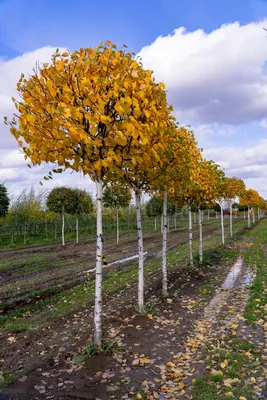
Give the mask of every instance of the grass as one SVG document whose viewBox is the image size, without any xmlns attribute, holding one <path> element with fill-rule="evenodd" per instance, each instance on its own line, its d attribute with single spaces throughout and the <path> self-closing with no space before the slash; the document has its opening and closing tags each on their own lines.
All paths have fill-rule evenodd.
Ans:
<svg viewBox="0 0 267 400">
<path fill-rule="evenodd" d="M 75 365 L 76 364 L 81 364 L 86 361 L 92 356 L 102 353 L 106 354 L 111 353 L 115 353 L 123 349 L 115 342 L 111 342 L 107 341 L 103 336 L 101 344 L 101 347 L 99 347 L 92 342 L 91 341 L 86 344 L 83 349 L 82 353 L 76 356 L 74 360 Z"/>
<path fill-rule="evenodd" d="M 219 373 L 210 374 L 199 378 L 193 383 L 193 388 L 192 392 L 193 400 L 221 400 L 238 399 L 243 396 L 247 400 L 258 398 L 253 389 L 251 378 L 257 378 L 262 371 L 262 366 L 258 366 L 262 360 L 258 352 L 257 346 L 253 345 L 247 341 L 242 339 L 235 339 L 228 337 L 216 344 L 216 348 L 209 353 L 209 360 L 212 361 L 212 368 Z M 221 369 L 220 365 L 227 360 L 227 366 Z"/>
</svg>

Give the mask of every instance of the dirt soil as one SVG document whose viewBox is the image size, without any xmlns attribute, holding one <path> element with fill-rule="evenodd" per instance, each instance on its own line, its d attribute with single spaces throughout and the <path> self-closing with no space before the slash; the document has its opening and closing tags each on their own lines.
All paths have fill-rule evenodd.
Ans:
<svg viewBox="0 0 267 400">
<path fill-rule="evenodd" d="M 35 302 L 76 286 L 88 280 L 88 276 L 85 272 L 95 267 L 95 242 L 88 241 L 84 241 L 78 245 L 71 243 L 66 245 L 64 248 L 60 245 L 30 246 L 26 248 L 6 249 L 0 251 L 1 258 L 7 266 L 0 271 L 0 281 L 1 285 L 0 294 L 0 312 L 7 314 L 11 312 L 19 306 L 21 307 L 30 304 L 35 304 Z M 136 234 L 123 235 L 120 245 L 115 245 L 114 240 L 114 236 L 108 238 L 104 245 L 104 250 L 105 256 L 112 269 L 120 270 L 133 267 L 133 261 L 126 263 L 112 265 L 115 261 L 136 255 L 137 251 L 136 240 Z M 144 236 L 144 248 L 149 255 L 146 260 L 161 256 L 162 238 L 160 232 L 153 232 L 153 231 Z M 168 236 L 168 250 L 183 244 L 187 242 L 188 236 L 187 229 L 170 232 Z M 216 230 L 216 226 L 205 226 L 205 234 L 210 235 Z M 36 297 L 29 300 L 27 297 L 28 291 L 36 291 Z M 39 293 L 38 291 L 44 291 L 50 288 L 50 292 Z M 197 238 L 199 232 L 196 230 L 193 235 Z M 94 274 L 92 273 L 90 279 L 94 280 Z M 108 271 L 104 269 L 104 274 Z"/>
</svg>

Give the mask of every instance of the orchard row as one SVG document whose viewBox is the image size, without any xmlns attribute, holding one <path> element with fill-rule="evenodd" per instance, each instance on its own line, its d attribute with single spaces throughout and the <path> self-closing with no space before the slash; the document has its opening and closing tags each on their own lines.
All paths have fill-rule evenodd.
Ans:
<svg viewBox="0 0 267 400">
<path fill-rule="evenodd" d="M 22 74 L 17 86 L 20 100 L 13 99 L 17 110 L 12 121 L 6 121 L 28 160 L 34 165 L 39 165 L 43 162 L 57 164 L 45 179 L 51 179 L 54 173 L 63 173 L 67 168 L 79 172 L 91 178 L 96 183 L 97 197 L 97 237 L 94 326 L 94 340 L 96 345 L 101 346 L 102 334 L 102 273 L 103 251 L 102 211 L 103 183 L 113 187 L 127 186 L 135 193 L 135 199 L 139 257 L 138 276 L 138 306 L 141 313 L 144 309 L 144 255 L 140 198 L 143 191 L 163 198 L 163 237 L 162 260 L 163 295 L 167 295 L 168 288 L 166 255 L 167 251 L 167 204 L 168 198 L 175 204 L 188 206 L 189 216 L 189 258 L 192 265 L 192 229 L 191 206 L 196 206 L 200 210 L 202 204 L 216 202 L 221 205 L 222 223 L 222 243 L 224 243 L 223 207 L 226 202 L 235 202 L 237 197 L 251 210 L 267 208 L 265 201 L 252 189 L 246 190 L 243 180 L 234 177 L 226 178 L 223 171 L 214 162 L 204 159 L 195 139 L 193 131 L 178 125 L 167 102 L 165 87 L 163 83 L 157 83 L 153 77 L 152 72 L 144 69 L 140 60 L 108 41 L 103 45 L 93 48 L 82 49 L 71 54 L 67 52 L 60 54 L 58 50 L 53 56 L 50 63 L 39 65 L 31 76 L 27 78 Z M 203 257 L 201 213 L 199 210 L 200 242 L 200 263 Z"/>
</svg>

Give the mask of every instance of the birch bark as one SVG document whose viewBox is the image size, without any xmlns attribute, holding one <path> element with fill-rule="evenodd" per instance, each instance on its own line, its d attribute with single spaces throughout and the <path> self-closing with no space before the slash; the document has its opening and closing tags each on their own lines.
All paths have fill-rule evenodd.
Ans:
<svg viewBox="0 0 267 400">
<path fill-rule="evenodd" d="M 102 267 L 103 245 L 103 240 L 102 209 L 103 185 L 101 181 L 96 181 L 97 197 L 96 206 L 97 210 L 97 237 L 96 262 L 95 285 L 95 298 L 94 321 L 94 342 L 97 346 L 101 347 L 102 341 Z"/>
<path fill-rule="evenodd" d="M 162 290 L 163 296 L 167 296 L 168 292 L 167 273 L 167 233 L 168 229 L 167 212 L 167 192 L 164 192 L 163 213 L 163 232 L 162 239 L 163 237 L 162 256 Z"/>
</svg>

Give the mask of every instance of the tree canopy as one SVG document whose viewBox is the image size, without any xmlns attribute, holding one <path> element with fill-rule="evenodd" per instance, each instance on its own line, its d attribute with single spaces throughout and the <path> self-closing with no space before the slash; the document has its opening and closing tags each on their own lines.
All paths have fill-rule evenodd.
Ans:
<svg viewBox="0 0 267 400">
<path fill-rule="evenodd" d="M 111 184 L 113 185 L 109 185 L 104 189 L 103 196 L 103 202 L 106 207 L 115 208 L 123 207 L 127 207 L 129 205 L 132 198 L 131 191 L 129 187 L 125 185 Z"/>
<path fill-rule="evenodd" d="M 4 184 L 0 184 L 0 217 L 4 217 L 8 212 L 10 201 L 8 196 L 8 192 Z"/>
</svg>

